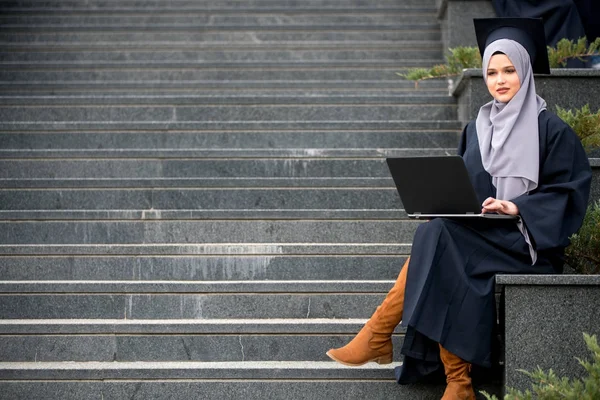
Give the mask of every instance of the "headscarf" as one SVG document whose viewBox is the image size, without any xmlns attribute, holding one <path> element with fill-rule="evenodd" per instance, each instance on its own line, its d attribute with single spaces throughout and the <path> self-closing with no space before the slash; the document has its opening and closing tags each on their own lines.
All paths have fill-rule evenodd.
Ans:
<svg viewBox="0 0 600 400">
<path fill-rule="evenodd" d="M 501 103 L 494 99 L 480 108 L 476 121 L 478 139 L 484 169 L 492 176 L 498 199 L 510 200 L 536 188 L 538 183 L 539 165 L 538 114 L 546 108 L 546 102 L 536 94 L 529 54 L 522 45 L 515 41 L 507 39 L 500 39 L 487 46 L 483 58 L 483 79 L 487 81 L 487 70 L 492 55 L 497 52 L 504 53 L 511 61 L 515 68 L 520 81 L 520 89 L 508 103 Z"/>
<path fill-rule="evenodd" d="M 476 121 L 476 127 L 483 167 L 492 177 L 492 182 L 496 188 L 496 198 L 502 200 L 511 200 L 536 188 L 539 180 L 539 137 L 538 116 L 546 107 L 546 102 L 536 94 L 530 57 L 528 53 L 522 45 L 515 41 L 507 39 L 500 39 L 489 44 L 484 51 L 483 60 L 483 76 L 487 83 L 487 71 L 492 55 L 497 52 L 505 54 L 514 66 L 520 81 L 520 88 L 508 103 L 502 103 L 494 99 L 480 108 Z M 538 259 L 522 221 L 519 227 L 529 245 L 533 263 Z"/>
</svg>

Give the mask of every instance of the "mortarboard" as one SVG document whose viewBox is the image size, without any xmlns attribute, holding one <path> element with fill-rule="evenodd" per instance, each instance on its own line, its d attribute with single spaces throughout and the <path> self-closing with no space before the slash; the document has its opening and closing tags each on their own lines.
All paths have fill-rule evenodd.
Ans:
<svg viewBox="0 0 600 400">
<path fill-rule="evenodd" d="M 474 19 L 475 30 L 480 54 L 483 56 L 486 46 L 495 41 L 501 39 L 508 39 L 513 40 L 519 43 L 526 49 L 530 56 L 533 72 L 541 74 L 550 74 L 548 56 L 543 22 L 541 18 L 483 18 L 481 19 Z"/>
</svg>

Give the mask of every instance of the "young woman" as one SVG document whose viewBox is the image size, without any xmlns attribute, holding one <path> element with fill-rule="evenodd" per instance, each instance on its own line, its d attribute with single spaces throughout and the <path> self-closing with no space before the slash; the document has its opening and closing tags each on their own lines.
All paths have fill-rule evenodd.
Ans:
<svg viewBox="0 0 600 400">
<path fill-rule="evenodd" d="M 549 73 L 541 20 L 521 19 L 488 19 L 475 22 L 482 52 L 484 81 L 494 100 L 482 106 L 476 119 L 464 128 L 458 151 L 463 158 L 482 206 L 482 211 L 521 216 L 518 221 L 457 220 L 437 218 L 419 226 L 415 235 L 411 253 L 388 295 L 356 337 L 347 346 L 327 352 L 329 357 L 346 365 L 360 365 L 370 361 L 389 364 L 392 360 L 391 334 L 400 320 L 407 330 L 401 352 L 404 356 L 404 364 L 395 371 L 399 383 L 413 383 L 444 368 L 447 385 L 442 400 L 475 399 L 470 376 L 471 364 L 491 368 L 496 324 L 494 277 L 500 273 L 562 273 L 564 251 L 570 235 L 579 229 L 585 213 L 590 189 L 591 171 L 587 157 L 575 133 L 559 118 L 547 110 L 545 101 L 535 93 L 532 64 L 538 72 Z"/>
</svg>

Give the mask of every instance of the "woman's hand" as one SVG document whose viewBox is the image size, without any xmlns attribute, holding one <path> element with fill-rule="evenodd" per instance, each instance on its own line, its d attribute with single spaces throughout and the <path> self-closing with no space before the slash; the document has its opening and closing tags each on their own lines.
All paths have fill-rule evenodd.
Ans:
<svg viewBox="0 0 600 400">
<path fill-rule="evenodd" d="M 482 207 L 482 213 L 494 213 L 512 215 L 518 215 L 519 213 L 518 207 L 513 202 L 505 200 L 498 200 L 494 198 L 490 197 L 483 202 Z"/>
</svg>

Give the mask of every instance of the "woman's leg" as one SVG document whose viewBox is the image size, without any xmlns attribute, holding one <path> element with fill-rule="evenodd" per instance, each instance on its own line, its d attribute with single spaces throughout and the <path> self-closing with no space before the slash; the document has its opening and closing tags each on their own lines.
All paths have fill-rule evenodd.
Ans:
<svg viewBox="0 0 600 400">
<path fill-rule="evenodd" d="M 387 296 L 355 338 L 345 346 L 341 348 L 328 350 L 327 355 L 332 359 L 345 365 L 354 366 L 358 366 L 366 363 L 370 361 L 374 361 L 380 364 L 388 364 L 392 362 L 393 347 L 391 339 L 392 333 L 402 318 L 407 273 L 410 256 L 402 268 L 393 288 L 388 292 Z"/>
<path fill-rule="evenodd" d="M 470 376 L 471 364 L 467 362 L 445 349 L 440 345 L 440 357 L 443 362 L 447 385 L 443 396 L 441 400 L 475 400 L 476 398 L 472 385 Z"/>
</svg>

